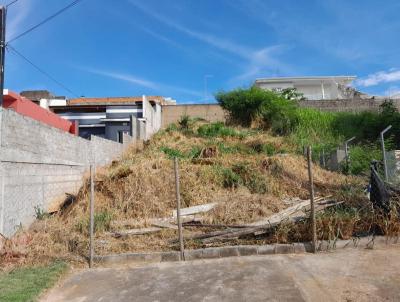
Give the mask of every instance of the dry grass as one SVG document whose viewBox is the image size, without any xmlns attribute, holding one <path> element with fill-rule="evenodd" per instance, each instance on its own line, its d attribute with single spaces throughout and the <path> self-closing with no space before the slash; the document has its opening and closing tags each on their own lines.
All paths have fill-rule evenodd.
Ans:
<svg viewBox="0 0 400 302">
<path fill-rule="evenodd" d="M 259 132 L 233 137 L 221 137 L 207 138 L 199 137 L 190 132 L 185 134 L 179 131 L 170 131 L 156 134 L 151 141 L 143 146 L 132 146 L 120 160 L 105 168 L 96 170 L 96 231 L 96 253 L 103 254 L 122 252 L 168 250 L 177 248 L 169 242 L 177 236 L 175 230 L 164 230 L 158 233 L 117 240 L 106 233 L 117 228 L 115 222 L 127 220 L 134 220 L 130 227 L 148 226 L 149 218 L 169 217 L 175 207 L 175 187 L 172 161 L 162 148 L 179 152 L 183 157 L 180 161 L 181 189 L 182 202 L 185 207 L 212 202 L 220 202 L 217 207 L 205 215 L 204 220 L 209 223 L 232 224 L 249 223 L 277 212 L 288 206 L 281 200 L 292 197 L 308 198 L 308 179 L 306 161 L 302 156 L 281 152 L 293 150 L 293 147 L 285 144 L 283 139 Z M 88 238 L 87 233 L 89 201 L 88 190 L 89 183 L 86 178 L 74 203 L 53 216 L 44 220 L 36 222 L 28 231 L 32 239 L 27 246 L 27 253 L 24 261 L 34 263 L 56 258 L 83 262 L 88 249 Z M 316 195 L 333 195 L 344 199 L 343 187 L 361 187 L 362 181 L 358 178 L 327 171 L 315 165 L 314 172 Z M 184 233 L 205 232 L 205 229 L 186 228 Z M 291 237 L 282 233 L 282 237 L 273 239 L 283 241 Z M 188 243 L 191 247 L 197 247 L 198 243 Z M 262 150 L 267 145 L 268 151 Z"/>
</svg>

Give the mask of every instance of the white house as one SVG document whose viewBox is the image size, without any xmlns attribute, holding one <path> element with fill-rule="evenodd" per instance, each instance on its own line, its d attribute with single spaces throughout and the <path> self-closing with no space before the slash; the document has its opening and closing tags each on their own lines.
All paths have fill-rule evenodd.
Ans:
<svg viewBox="0 0 400 302">
<path fill-rule="evenodd" d="M 264 78 L 256 79 L 255 85 L 266 90 L 281 91 L 287 88 L 296 88 L 297 91 L 303 94 L 306 99 L 313 100 L 319 100 L 328 99 L 332 100 L 337 99 L 346 99 L 354 97 L 354 89 L 349 86 L 352 81 L 356 79 L 356 76 L 311 76 L 309 77 L 288 77 Z"/>
</svg>

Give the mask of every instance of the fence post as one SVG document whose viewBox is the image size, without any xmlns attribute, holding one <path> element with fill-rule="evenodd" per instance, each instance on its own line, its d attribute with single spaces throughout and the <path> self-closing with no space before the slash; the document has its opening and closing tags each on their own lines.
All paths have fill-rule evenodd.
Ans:
<svg viewBox="0 0 400 302">
<path fill-rule="evenodd" d="M 390 125 L 384 129 L 380 134 L 381 144 L 383 156 L 383 161 L 384 171 L 385 181 L 388 182 L 388 173 L 387 169 L 386 154 L 385 148 L 384 135 L 386 132 L 392 128 L 392 125 Z"/>
<path fill-rule="evenodd" d="M 346 169 L 349 170 L 349 155 L 348 150 L 349 152 L 348 147 L 349 143 L 355 139 L 356 137 L 354 136 L 349 139 L 345 141 L 344 145 L 345 149 L 345 155 Z M 346 171 L 347 173 L 349 172 L 347 171 Z"/>
<path fill-rule="evenodd" d="M 177 210 L 177 216 L 178 232 L 180 247 L 180 259 L 184 261 L 185 260 L 184 249 L 183 235 L 182 230 L 182 226 L 180 212 L 180 186 L 179 181 L 180 183 L 179 176 L 179 169 L 178 160 L 176 156 L 174 159 L 175 183 L 176 192 Z"/>
<path fill-rule="evenodd" d="M 89 260 L 89 266 L 91 269 L 93 265 L 94 247 L 94 197 L 94 166 L 92 163 L 90 166 L 90 227 L 89 231 L 90 239 L 89 245 L 90 243 Z"/>
<path fill-rule="evenodd" d="M 311 146 L 308 146 L 307 149 L 308 172 L 309 180 L 309 185 L 310 203 L 311 209 L 310 214 L 312 229 L 312 252 L 316 254 L 316 246 L 317 242 L 316 229 L 315 212 L 314 203 L 314 188 L 313 183 L 312 162 L 312 153 Z"/>
</svg>

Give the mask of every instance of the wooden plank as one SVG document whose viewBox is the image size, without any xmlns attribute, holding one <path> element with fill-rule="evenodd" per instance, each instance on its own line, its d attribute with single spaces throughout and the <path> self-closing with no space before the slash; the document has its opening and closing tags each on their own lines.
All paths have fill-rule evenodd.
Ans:
<svg viewBox="0 0 400 302">
<path fill-rule="evenodd" d="M 154 221 L 150 224 L 153 226 L 161 228 L 167 228 L 177 230 L 178 228 L 178 226 L 170 223 L 169 221 L 164 221 L 160 220 L 158 221 Z"/>
<path fill-rule="evenodd" d="M 125 220 L 113 221 L 111 222 L 111 226 L 114 228 L 118 228 L 132 226 L 144 225 L 146 224 L 155 225 L 159 223 L 162 224 L 175 224 L 176 222 L 176 218 L 170 217 L 167 218 L 162 218 L 138 219 L 129 219 Z M 198 215 L 189 215 L 181 217 L 182 223 L 191 222 L 201 221 L 202 217 Z"/>
<path fill-rule="evenodd" d="M 124 230 L 116 232 L 113 232 L 107 233 L 116 238 L 118 238 L 130 236 L 139 235 L 143 235 L 158 232 L 162 230 L 162 228 L 156 227 L 151 227 L 147 228 L 143 228 Z"/>
<path fill-rule="evenodd" d="M 190 222 L 188 223 L 184 223 L 184 226 L 189 227 L 199 227 L 216 228 L 244 228 L 247 226 L 245 225 L 236 225 L 218 224 L 212 224 L 194 223 Z"/>
<path fill-rule="evenodd" d="M 218 234 L 213 234 L 213 236 L 204 236 L 203 243 L 210 243 L 218 241 L 237 238 L 248 235 L 252 234 L 259 235 L 264 234 L 268 232 L 274 227 L 278 225 L 284 221 L 296 221 L 304 218 L 308 215 L 305 210 L 307 206 L 310 207 L 309 200 L 302 202 L 299 204 L 274 215 L 264 221 L 268 222 L 266 224 L 260 225 L 251 226 L 247 228 L 243 229 L 230 230 L 222 231 Z M 326 208 L 332 206 L 342 203 L 333 202 L 319 201 L 319 206 L 316 207 L 316 212 L 321 211 Z"/>
<path fill-rule="evenodd" d="M 288 217 L 293 214 L 306 208 L 310 206 L 310 200 L 302 200 L 301 202 L 296 204 L 281 211 L 267 218 L 248 224 L 245 225 L 248 226 L 259 226 L 273 224 L 276 222 L 280 222 L 281 221 L 286 217 Z M 322 197 L 320 197 L 315 199 L 316 202 L 323 200 Z"/>
<path fill-rule="evenodd" d="M 194 206 L 180 209 L 180 216 L 184 216 L 193 215 L 201 213 L 207 212 L 214 208 L 218 203 L 214 202 L 215 203 L 211 203 Z M 174 210 L 172 212 L 173 217 L 176 218 L 177 216 L 177 212 L 178 211 Z"/>
</svg>

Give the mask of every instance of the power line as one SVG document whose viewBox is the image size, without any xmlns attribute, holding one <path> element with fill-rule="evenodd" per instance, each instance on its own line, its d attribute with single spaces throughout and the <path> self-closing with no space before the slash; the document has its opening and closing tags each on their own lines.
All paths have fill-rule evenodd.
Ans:
<svg viewBox="0 0 400 302">
<path fill-rule="evenodd" d="M 6 5 L 6 9 L 7 8 L 12 5 L 19 1 L 20 0 L 15 0 L 10 2 Z"/>
<path fill-rule="evenodd" d="M 15 49 L 14 47 L 8 44 L 7 47 L 7 49 L 11 50 L 12 52 L 20 57 L 30 64 L 32 66 L 41 73 L 47 77 L 62 88 L 70 93 L 76 97 L 80 97 L 78 95 L 71 90 L 66 86 L 57 80 L 56 79 L 41 68 L 39 67 L 26 57 Z"/>
<path fill-rule="evenodd" d="M 39 23 L 23 32 L 20 34 L 11 39 L 6 43 L 8 43 L 12 42 L 29 33 L 41 26 L 67 10 L 72 7 L 76 5 L 83 0 L 75 0 L 68 5 L 56 12 Z M 17 1 L 19 0 L 15 0 Z"/>
</svg>

